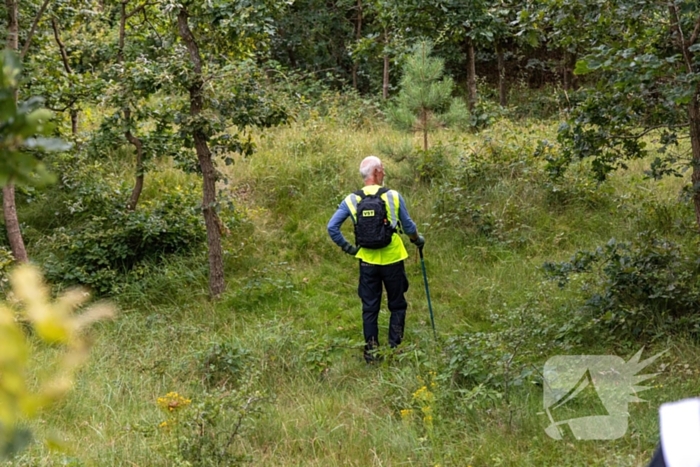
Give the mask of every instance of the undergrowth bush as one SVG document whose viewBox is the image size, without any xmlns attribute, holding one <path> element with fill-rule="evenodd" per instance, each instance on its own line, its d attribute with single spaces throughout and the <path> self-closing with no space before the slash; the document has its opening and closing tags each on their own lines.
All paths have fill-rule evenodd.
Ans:
<svg viewBox="0 0 700 467">
<path fill-rule="evenodd" d="M 507 392 L 509 386 L 522 384 L 525 379 L 536 378 L 529 364 L 545 356 L 556 348 L 566 346 L 560 328 L 531 305 L 525 305 L 511 309 L 506 309 L 499 313 L 492 313 L 490 319 L 493 324 L 491 330 L 482 332 L 468 332 L 448 338 L 445 349 L 447 359 L 444 374 L 451 386 L 464 388 L 482 384 L 502 392 Z"/>
<path fill-rule="evenodd" d="M 506 138 L 496 140 L 488 137 L 480 144 L 466 149 L 459 157 L 458 161 L 438 188 L 436 200 L 433 209 L 433 222 L 437 227 L 458 228 L 469 233 L 476 233 L 491 241 L 516 245 L 524 242 L 523 232 L 527 231 L 527 226 L 523 223 L 522 214 L 530 208 L 531 192 L 541 190 L 542 176 L 541 171 L 532 155 L 534 150 L 526 141 L 522 141 L 510 132 Z M 494 207 L 493 202 L 503 203 L 503 206 Z"/>
<path fill-rule="evenodd" d="M 498 103 L 484 99 L 480 99 L 475 104 L 473 108 L 469 113 L 469 117 L 466 121 L 465 125 L 476 130 L 480 130 L 492 126 L 496 121 L 504 116 L 507 112 Z"/>
<path fill-rule="evenodd" d="M 411 162 L 414 168 L 417 178 L 421 181 L 429 183 L 438 182 L 449 174 L 451 167 L 447 154 L 448 148 L 441 144 L 436 144 L 426 150 L 417 150 L 414 157 Z"/>
<path fill-rule="evenodd" d="M 573 313 L 581 316 L 582 324 L 581 332 L 591 332 L 614 341 L 629 340 L 653 340 L 664 339 L 671 333 L 690 334 L 696 338 L 700 332 L 700 267 L 695 254 L 685 251 L 682 246 L 662 238 L 656 238 L 654 232 L 641 233 L 633 242 L 622 242 L 612 239 L 606 244 L 595 249 L 577 251 L 568 261 L 544 263 L 544 271 L 548 277 L 564 287 L 576 276 L 582 276 L 581 289 L 584 301 Z"/>
<path fill-rule="evenodd" d="M 676 199 L 666 200 L 627 195 L 620 201 L 625 201 L 624 206 L 627 215 L 634 223 L 636 231 L 654 231 L 661 235 L 682 237 L 689 234 L 694 236 L 697 231 L 694 208 L 690 202 L 683 203 Z"/>
<path fill-rule="evenodd" d="M 452 229 L 456 228 L 483 236 L 489 240 L 502 241 L 506 238 L 502 220 L 491 211 L 488 203 L 483 203 L 464 186 L 445 182 L 440 188 L 438 199 L 433 210 L 433 222 L 436 227 L 443 227 Z"/>
<path fill-rule="evenodd" d="M 550 119 L 557 116 L 565 108 L 571 107 L 572 103 L 569 101 L 569 97 L 559 88 L 552 86 L 546 86 L 543 88 L 533 89 L 523 80 L 519 80 L 510 87 L 508 103 L 511 110 L 509 114 L 512 118 Z"/>
<path fill-rule="evenodd" d="M 257 387 L 259 380 L 259 372 L 252 370 L 236 389 L 217 387 L 203 391 L 189 399 L 173 392 L 159 398 L 157 402 L 167 417 L 159 426 L 165 440 L 160 446 L 169 462 L 168 465 L 202 467 L 213 467 L 239 465 L 249 462 L 249 456 L 243 453 L 238 444 L 238 440 L 244 436 L 246 430 L 261 412 L 262 404 L 266 397 Z"/>
<path fill-rule="evenodd" d="M 451 157 L 455 149 L 438 141 L 426 150 L 414 146 L 410 140 L 404 139 L 397 142 L 390 142 L 382 141 L 377 146 L 378 151 L 395 162 L 400 163 L 405 163 L 411 173 L 412 180 L 398 180 L 409 184 L 414 181 L 419 181 L 425 183 L 432 184 L 440 181 L 446 178 L 452 170 L 452 166 L 450 162 Z"/>
<path fill-rule="evenodd" d="M 5 292 L 8 290 L 9 282 L 9 274 L 12 267 L 15 263 L 14 257 L 11 252 L 8 248 L 4 246 L 0 246 L 0 292 Z"/>
<path fill-rule="evenodd" d="M 590 165 L 587 161 L 580 161 L 570 164 L 565 171 L 561 171 L 552 165 L 552 161 L 557 160 L 560 148 L 547 140 L 540 140 L 534 154 L 535 158 L 547 161 L 546 171 L 549 178 L 542 184 L 546 191 L 546 201 L 550 207 L 564 207 L 574 205 L 582 206 L 588 209 L 598 209 L 609 205 L 612 198 L 613 190 L 611 185 L 595 180 Z"/>
<path fill-rule="evenodd" d="M 88 191 L 82 190 L 67 202 L 70 208 L 84 219 L 80 224 L 71 224 L 57 228 L 43 242 L 50 251 L 44 265 L 48 277 L 53 281 L 65 284 L 83 284 L 91 287 L 100 294 L 113 294 L 119 291 L 120 276 L 150 261 L 158 261 L 163 255 L 186 252 L 202 246 L 205 238 L 205 230 L 199 207 L 201 201 L 193 186 L 180 187 L 162 186 L 158 199 L 141 201 L 136 211 L 128 211 L 123 207 L 121 192 L 104 183 L 96 190 L 96 183 Z"/>
<path fill-rule="evenodd" d="M 241 346 L 231 342 L 224 341 L 220 343 L 212 343 L 209 348 L 199 354 L 197 359 L 199 371 L 202 381 L 206 387 L 236 387 L 240 382 L 244 373 L 251 363 L 251 356 L 249 351 Z"/>
<path fill-rule="evenodd" d="M 377 99 L 370 96 L 362 96 L 353 89 L 334 90 L 325 82 L 320 80 L 315 76 L 277 67 L 278 74 L 274 75 L 270 91 L 274 97 L 289 113 L 293 120 L 303 122 L 323 119 L 325 123 L 331 123 L 352 129 L 373 128 L 381 117 L 382 113 Z M 276 66 L 271 61 L 269 65 Z"/>
</svg>

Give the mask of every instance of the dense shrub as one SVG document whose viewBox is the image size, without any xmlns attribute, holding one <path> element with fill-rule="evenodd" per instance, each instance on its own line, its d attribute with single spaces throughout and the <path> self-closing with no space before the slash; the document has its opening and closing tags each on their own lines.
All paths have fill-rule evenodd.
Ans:
<svg viewBox="0 0 700 467">
<path fill-rule="evenodd" d="M 44 241 L 51 252 L 44 265 L 48 277 L 53 281 L 65 284 L 83 284 L 91 287 L 100 294 L 114 293 L 118 291 L 117 277 L 148 261 L 157 261 L 165 254 L 186 252 L 203 244 L 205 231 L 199 208 L 199 195 L 189 187 L 162 187 L 159 198 L 141 202 L 137 210 L 132 212 L 125 209 L 123 203 L 124 195 L 104 183 L 98 190 L 95 186 L 85 188 L 67 202 L 73 211 L 83 219 L 81 223 L 59 227 Z"/>
<path fill-rule="evenodd" d="M 230 342 L 212 343 L 208 349 L 198 355 L 197 362 L 201 378 L 206 387 L 210 388 L 217 387 L 237 387 L 246 369 L 251 363 L 251 356 L 248 350 L 240 346 Z"/>
<path fill-rule="evenodd" d="M 4 292 L 8 289 L 9 283 L 9 273 L 11 268 L 15 262 L 14 258 L 11 252 L 8 248 L 4 246 L 0 246 L 0 291 Z"/>
<path fill-rule="evenodd" d="M 571 100 L 572 96 L 564 92 L 559 88 L 552 86 L 546 86 L 542 88 L 532 89 L 525 81 L 519 81 L 510 86 L 508 103 L 510 108 L 509 117 L 514 118 L 549 119 L 557 117 L 559 113 L 575 104 L 575 102 Z"/>
<path fill-rule="evenodd" d="M 541 376 L 535 369 L 544 360 L 555 353 L 567 351 L 571 346 L 566 337 L 567 326 L 542 313 L 542 303 L 534 299 L 531 303 L 519 307 L 507 308 L 498 313 L 492 313 L 489 317 L 492 324 L 490 329 L 486 331 L 463 333 L 449 337 L 444 348 L 440 375 L 445 385 L 455 392 L 470 399 L 468 404 L 490 403 L 498 399 L 504 399 L 507 403 L 514 387 L 522 386 L 525 382 L 541 384 Z"/>
<path fill-rule="evenodd" d="M 521 236 L 517 231 L 523 227 L 521 217 L 530 207 L 528 203 L 532 196 L 530 192 L 540 190 L 543 178 L 541 171 L 532 155 L 534 150 L 532 145 L 511 133 L 498 140 L 487 138 L 479 145 L 464 150 L 439 187 L 433 211 L 433 222 L 437 227 L 456 228 L 481 235 L 489 240 L 509 243 L 521 241 Z M 503 205 L 496 207 L 491 203 L 506 201 Z"/>
<path fill-rule="evenodd" d="M 609 205 L 613 194 L 613 189 L 611 185 L 595 180 L 594 173 L 588 161 L 578 161 L 567 165 L 565 169 L 556 162 L 561 159 L 561 148 L 547 140 L 540 140 L 534 154 L 535 158 L 544 160 L 546 163 L 545 170 L 548 176 L 547 180 L 543 182 L 543 186 L 546 190 L 546 200 L 548 205 L 555 208 L 576 205 L 591 209 L 601 208 Z"/>
<path fill-rule="evenodd" d="M 670 333 L 689 333 L 697 337 L 700 327 L 700 267 L 694 256 L 684 252 L 682 247 L 667 240 L 654 237 L 653 233 L 642 233 L 632 242 L 619 242 L 614 239 L 592 251 L 577 251 L 568 262 L 546 262 L 543 271 L 563 288 L 575 274 L 583 275 L 582 290 L 585 302 L 574 312 L 586 318 L 585 327 L 581 332 L 594 331 L 616 339 L 653 339 L 664 338 Z"/>
<path fill-rule="evenodd" d="M 499 104 L 485 99 L 479 99 L 469 114 L 469 117 L 465 124 L 471 128 L 477 130 L 483 129 L 493 125 L 496 121 L 504 116 L 506 112 Z"/>
<path fill-rule="evenodd" d="M 411 161 L 418 179 L 425 182 L 434 182 L 442 180 L 449 174 L 451 167 L 447 155 L 448 148 L 441 144 L 437 144 L 426 150 L 417 150 L 414 157 Z"/>
<path fill-rule="evenodd" d="M 435 205 L 433 218 L 436 227 L 457 228 L 482 235 L 487 239 L 500 241 L 504 238 L 503 221 L 490 211 L 488 203 L 483 203 L 465 187 L 457 184 L 446 182 L 440 188 L 439 197 Z"/>
</svg>

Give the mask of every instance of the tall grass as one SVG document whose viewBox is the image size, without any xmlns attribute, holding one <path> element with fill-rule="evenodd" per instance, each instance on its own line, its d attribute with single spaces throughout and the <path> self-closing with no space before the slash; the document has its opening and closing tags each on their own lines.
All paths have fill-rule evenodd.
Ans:
<svg viewBox="0 0 700 467">
<path fill-rule="evenodd" d="M 246 420 L 244 435 L 236 437 L 235 448 L 254 465 L 577 466 L 642 466 L 649 460 L 657 440 L 656 410 L 661 402 L 694 394 L 699 380 L 696 368 L 700 357 L 696 344 L 669 339 L 670 351 L 653 390 L 644 393 L 649 402 L 631 405 L 630 431 L 624 438 L 611 442 L 555 442 L 543 433 L 548 421 L 542 413 L 542 387 L 529 380 L 513 388 L 505 401 L 502 396 L 485 397 L 476 386 L 456 393 L 448 378 L 435 383 L 432 429 L 420 417 L 408 419 L 400 411 L 416 407 L 416 393 L 438 367 L 446 338 L 462 333 L 492 329 L 492 318 L 536 299 L 544 314 L 556 314 L 578 300 L 578 293 L 545 284 L 539 268 L 545 260 L 568 258 L 577 249 L 594 247 L 613 237 L 625 239 L 648 227 L 667 228 L 666 233 L 682 240 L 688 233 L 668 227 L 669 222 L 686 221 L 691 212 L 676 200 L 682 181 L 674 180 L 658 184 L 641 179 L 641 164 L 614 176 L 607 186 L 596 186 L 585 177 L 585 165 L 571 171 L 565 184 L 552 188 L 535 168 L 496 166 L 498 174 L 484 173 L 472 182 L 476 200 L 498 223 L 501 237 L 485 235 L 471 224 L 440 223 L 435 211 L 446 190 L 440 179 L 421 181 L 415 164 L 382 156 L 388 144 L 404 144 L 405 136 L 376 123 L 367 128 L 353 128 L 331 119 L 312 118 L 259 135 L 256 155 L 222 168 L 229 182 L 221 185 L 222 195 L 233 201 L 239 222 L 225 241 L 228 289 L 217 304 L 206 301 L 206 260 L 201 252 L 169 257 L 143 277 L 126 283 L 120 296 L 114 297 L 123 310 L 117 321 L 97 328 L 92 359 L 66 403 L 32 427 L 42 436 L 57 431 L 66 439 L 67 453 L 51 453 L 38 443 L 10 465 L 174 466 L 178 444 L 159 424 L 164 420 L 155 399 L 174 390 L 196 401 L 203 399 L 202 354 L 214 343 L 229 342 L 251 351 L 251 367 L 260 372 L 257 388 L 265 395 L 261 413 Z M 414 248 L 406 264 L 410 286 L 405 346 L 399 354 L 390 354 L 382 365 L 367 366 L 361 358 L 361 312 L 356 292 L 357 264 L 332 244 L 325 231 L 327 221 L 343 197 L 360 186 L 359 161 L 371 153 L 385 158 L 388 186 L 403 193 L 412 216 L 427 239 L 425 251 L 439 340 L 432 340 L 420 268 Z M 503 121 L 485 132 L 473 135 L 444 131 L 434 135 L 434 145 L 445 145 L 448 167 L 458 167 L 465 157 L 512 158 L 531 151 L 539 139 L 554 137 L 554 125 Z M 182 176 L 165 164 L 147 177 L 161 177 L 176 183 Z M 388 315 L 380 314 L 380 337 L 387 334 Z M 571 351 L 611 352 L 597 344 Z M 146 181 L 145 199 L 157 196 Z M 38 207 L 29 206 L 26 213 L 36 216 Z"/>
</svg>

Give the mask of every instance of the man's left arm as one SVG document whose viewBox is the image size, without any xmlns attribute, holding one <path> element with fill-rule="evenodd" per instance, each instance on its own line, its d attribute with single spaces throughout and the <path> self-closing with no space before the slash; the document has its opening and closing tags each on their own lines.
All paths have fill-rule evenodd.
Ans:
<svg viewBox="0 0 700 467">
<path fill-rule="evenodd" d="M 412 242 L 415 242 L 419 237 L 417 227 L 415 223 L 411 218 L 408 212 L 405 201 L 401 194 L 399 194 L 399 219 L 403 232 L 408 235 Z"/>
</svg>

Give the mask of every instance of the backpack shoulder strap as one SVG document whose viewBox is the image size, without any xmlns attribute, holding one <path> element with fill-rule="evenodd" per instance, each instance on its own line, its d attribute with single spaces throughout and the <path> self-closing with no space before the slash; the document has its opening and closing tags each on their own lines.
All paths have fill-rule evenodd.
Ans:
<svg viewBox="0 0 700 467">
<path fill-rule="evenodd" d="M 358 196 L 360 196 L 361 200 L 367 197 L 367 196 L 362 189 L 361 189 L 354 192 L 352 193 Z"/>
<path fill-rule="evenodd" d="M 390 191 L 389 189 L 385 187 L 381 187 L 377 192 L 376 195 L 377 197 L 381 197 L 384 194 Z"/>
</svg>

